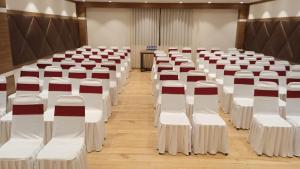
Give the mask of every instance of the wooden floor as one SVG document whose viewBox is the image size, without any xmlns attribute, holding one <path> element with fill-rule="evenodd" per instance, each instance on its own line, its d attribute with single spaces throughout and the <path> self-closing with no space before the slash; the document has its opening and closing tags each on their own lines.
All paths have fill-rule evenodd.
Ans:
<svg viewBox="0 0 300 169">
<path fill-rule="evenodd" d="M 229 132 L 230 152 L 227 157 L 221 154 L 213 155 L 195 155 L 187 156 L 180 154 L 176 156 L 168 155 L 159 155 L 156 149 L 156 141 L 157 133 L 156 129 L 153 125 L 154 114 L 152 104 L 151 86 L 150 73 L 137 70 L 133 70 L 130 75 L 127 85 L 123 88 L 122 92 L 119 96 L 119 105 L 113 108 L 112 116 L 106 125 L 107 137 L 102 151 L 88 154 L 89 169 L 194 169 L 198 168 L 205 169 L 233 169 L 237 168 L 246 169 L 300 169 L 300 158 L 288 158 L 257 156 L 252 150 L 247 142 L 248 131 L 234 129 L 228 120 L 228 115 L 221 114 L 229 126 Z"/>
</svg>

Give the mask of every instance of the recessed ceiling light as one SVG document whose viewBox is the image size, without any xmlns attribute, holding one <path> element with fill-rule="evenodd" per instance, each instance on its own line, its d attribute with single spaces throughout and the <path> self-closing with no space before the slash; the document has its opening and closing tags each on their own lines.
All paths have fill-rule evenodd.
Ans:
<svg viewBox="0 0 300 169">
<path fill-rule="evenodd" d="M 148 1 L 145 1 L 145 3 L 148 3 Z"/>
<path fill-rule="evenodd" d="M 182 2 L 184 1 L 179 1 L 180 4 L 184 3 Z"/>
<path fill-rule="evenodd" d="M 208 4 L 211 4 L 213 2 L 209 1 Z"/>
<path fill-rule="evenodd" d="M 108 1 L 110 3 L 113 1 Z"/>
<path fill-rule="evenodd" d="M 243 4 L 245 2 L 242 1 L 239 3 Z"/>
</svg>

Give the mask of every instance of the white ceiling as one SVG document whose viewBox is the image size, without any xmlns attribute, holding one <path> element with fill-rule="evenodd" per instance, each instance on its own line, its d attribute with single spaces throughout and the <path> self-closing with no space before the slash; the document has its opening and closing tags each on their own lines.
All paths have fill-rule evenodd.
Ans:
<svg viewBox="0 0 300 169">
<path fill-rule="evenodd" d="M 260 1 L 262 0 L 111 0 L 113 2 L 128 2 L 145 3 L 145 2 L 152 3 L 177 3 L 181 1 L 184 3 L 206 3 L 210 1 L 210 2 L 215 3 L 239 3 L 241 2 L 248 3 Z M 97 2 L 108 2 L 109 0 L 74 0 L 76 1 L 80 1 Z"/>
</svg>

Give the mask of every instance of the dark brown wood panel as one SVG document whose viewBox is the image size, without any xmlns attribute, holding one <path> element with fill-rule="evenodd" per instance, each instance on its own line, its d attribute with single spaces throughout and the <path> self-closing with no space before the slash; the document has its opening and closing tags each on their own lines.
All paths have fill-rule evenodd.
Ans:
<svg viewBox="0 0 300 169">
<path fill-rule="evenodd" d="M 46 57 L 52 54 L 79 47 L 79 23 L 77 18 L 69 17 L 65 17 L 54 15 L 47 15 L 43 14 L 33 13 L 14 11 L 8 11 L 8 18 L 11 46 L 12 60 L 14 66 L 19 66 L 25 63 L 36 61 L 37 59 Z"/>
<path fill-rule="evenodd" d="M 0 0 L 0 7 L 6 7 L 6 0 Z"/>
<path fill-rule="evenodd" d="M 87 31 L 87 20 L 85 19 L 79 19 L 79 33 L 80 39 L 79 37 L 80 41 L 80 46 L 83 46 L 88 44 Z"/>
<path fill-rule="evenodd" d="M 300 42 L 300 17 L 288 17 L 286 18 L 280 18 L 262 19 L 248 20 L 246 24 L 246 28 L 244 49 L 251 50 L 273 56 L 279 59 L 289 60 L 294 63 L 300 63 L 300 50 L 299 46 Z"/>
<path fill-rule="evenodd" d="M 10 47 L 9 31 L 7 18 L 7 14 L 5 13 L 0 13 L 0 41 L 1 39 L 0 46 L 0 74 L 8 71 L 12 70 L 12 63 Z"/>
<path fill-rule="evenodd" d="M 249 12 L 249 5 L 245 4 L 244 6 L 239 9 L 238 14 L 237 30 L 236 35 L 236 45 L 235 43 L 236 48 L 240 48 L 239 49 L 243 48 L 244 44 L 245 33 L 246 29 L 246 22 L 248 18 Z"/>
</svg>

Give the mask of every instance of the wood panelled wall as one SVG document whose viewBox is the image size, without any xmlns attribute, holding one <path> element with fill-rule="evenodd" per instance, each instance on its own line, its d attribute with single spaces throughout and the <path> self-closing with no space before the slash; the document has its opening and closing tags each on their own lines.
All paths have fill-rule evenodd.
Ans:
<svg viewBox="0 0 300 169">
<path fill-rule="evenodd" d="M 9 31 L 7 18 L 7 14 L 5 13 L 0 13 L 0 41 L 1 39 L 0 46 L 0 74 L 8 71 L 12 70 L 13 66 L 12 65 L 12 60 L 10 46 Z"/>
<path fill-rule="evenodd" d="M 264 53 L 266 55 L 270 55 L 275 57 L 279 59 L 289 60 L 291 62 L 296 63 L 300 63 L 300 46 L 299 48 L 300 40 L 300 17 L 291 17 L 289 18 L 280 18 L 262 19 L 248 20 L 246 26 L 245 40 L 244 49 L 248 50 L 252 50 L 260 53 Z"/>
<path fill-rule="evenodd" d="M 25 63 L 39 59 L 59 52 L 63 52 L 67 50 L 72 49 L 79 47 L 79 26 L 77 18 L 69 17 L 65 17 L 54 15 L 50 15 L 31 13 L 27 12 L 13 11 L 8 11 L 8 19 L 11 44 L 11 49 L 13 64 L 15 66 L 21 65 Z"/>
</svg>

